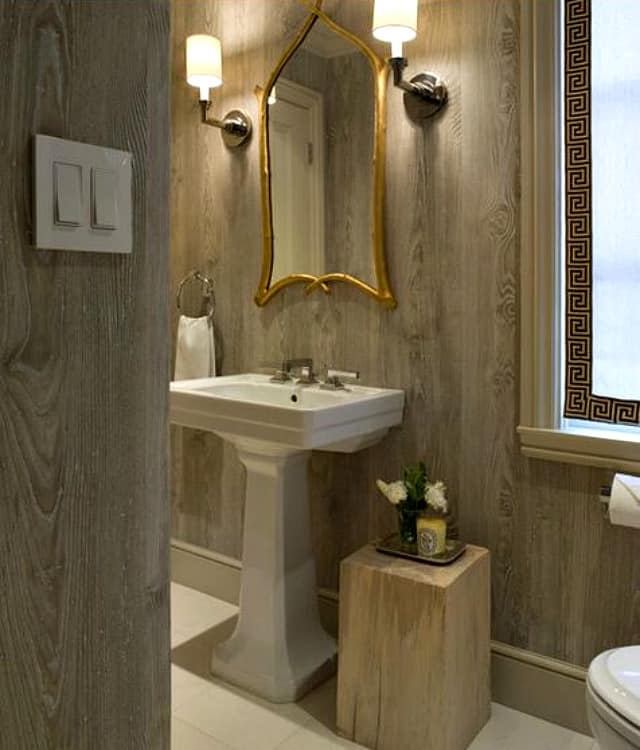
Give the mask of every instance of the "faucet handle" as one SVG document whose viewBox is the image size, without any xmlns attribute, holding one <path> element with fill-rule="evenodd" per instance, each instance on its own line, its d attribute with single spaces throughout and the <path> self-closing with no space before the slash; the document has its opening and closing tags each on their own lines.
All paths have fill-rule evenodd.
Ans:
<svg viewBox="0 0 640 750">
<path fill-rule="evenodd" d="M 319 387 L 329 390 L 345 389 L 345 383 L 352 383 L 357 381 L 360 379 L 360 375 L 359 371 L 340 370 L 335 368 L 327 367 L 324 383 Z"/>
<path fill-rule="evenodd" d="M 359 371 L 353 371 L 341 370 L 333 368 L 327 368 L 326 374 L 328 378 L 337 377 L 343 380 L 347 380 L 356 381 L 360 379 L 360 375 Z"/>
</svg>

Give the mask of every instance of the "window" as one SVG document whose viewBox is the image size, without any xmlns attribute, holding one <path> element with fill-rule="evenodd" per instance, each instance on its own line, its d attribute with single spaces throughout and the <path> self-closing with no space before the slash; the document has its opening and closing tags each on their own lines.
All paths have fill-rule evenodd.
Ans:
<svg viewBox="0 0 640 750">
<path fill-rule="evenodd" d="M 521 5 L 523 17 L 522 78 L 522 353 L 521 443 L 526 455 L 640 472 L 640 152 L 634 141 L 640 125 L 640 46 L 635 38 L 640 21 L 640 4 L 635 0 L 535 0 Z"/>
</svg>

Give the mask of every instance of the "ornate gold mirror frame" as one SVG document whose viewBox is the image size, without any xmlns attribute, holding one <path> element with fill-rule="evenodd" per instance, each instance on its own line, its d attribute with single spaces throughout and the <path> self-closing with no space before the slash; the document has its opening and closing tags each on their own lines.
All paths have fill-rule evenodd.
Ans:
<svg viewBox="0 0 640 750">
<path fill-rule="evenodd" d="M 322 0 L 315 0 L 315 4 L 307 3 L 310 13 L 294 40 L 276 66 L 265 87 L 256 89 L 260 106 L 260 132 L 259 136 L 262 202 L 263 254 L 261 275 L 255 301 L 258 306 L 264 306 L 280 291 L 290 285 L 300 283 L 305 285 L 304 291 L 307 295 L 318 288 L 329 294 L 331 281 L 352 284 L 388 308 L 395 308 L 397 303 L 389 285 L 384 246 L 384 211 L 386 136 L 386 93 L 389 67 L 363 41 L 328 17 L 322 10 Z M 271 178 L 271 162 L 268 131 L 268 96 L 285 66 L 304 41 L 314 25 L 320 19 L 333 31 L 347 39 L 365 55 L 373 68 L 375 85 L 375 115 L 373 161 L 373 223 L 372 232 L 374 268 L 377 288 L 348 273 L 330 273 L 319 276 L 304 273 L 287 275 L 271 286 L 274 258 L 274 244 Z"/>
</svg>

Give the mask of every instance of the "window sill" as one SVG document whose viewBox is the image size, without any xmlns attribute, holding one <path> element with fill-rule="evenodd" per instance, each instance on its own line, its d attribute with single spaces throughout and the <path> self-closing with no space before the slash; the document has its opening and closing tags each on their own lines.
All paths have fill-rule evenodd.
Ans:
<svg viewBox="0 0 640 750">
<path fill-rule="evenodd" d="M 592 430 L 565 430 L 520 426 L 518 430 L 523 454 L 529 457 L 574 464 L 604 468 L 632 473 L 640 473 L 640 436 L 620 434 L 613 437 L 598 434 Z"/>
</svg>

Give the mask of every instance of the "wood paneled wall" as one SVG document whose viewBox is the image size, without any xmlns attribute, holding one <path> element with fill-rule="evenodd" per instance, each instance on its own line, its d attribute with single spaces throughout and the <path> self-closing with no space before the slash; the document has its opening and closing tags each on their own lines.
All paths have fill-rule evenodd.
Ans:
<svg viewBox="0 0 640 750">
<path fill-rule="evenodd" d="M 261 258 L 259 166 L 256 139 L 241 153 L 226 152 L 216 131 L 197 125 L 197 95 L 184 84 L 184 36 L 202 29 L 221 34 L 225 52 L 225 86 L 215 92 L 218 113 L 240 105 L 256 117 L 255 85 L 263 83 L 305 13 L 294 0 L 181 0 L 174 2 L 173 171 L 173 284 L 195 265 L 214 275 L 218 299 L 217 327 L 222 374 L 251 370 L 262 360 L 289 355 L 311 355 L 318 361 L 361 370 L 365 383 L 406 389 L 408 406 L 404 425 L 379 446 L 352 456 L 316 453 L 311 461 L 312 513 L 320 586 L 337 588 L 338 561 L 368 540 L 394 527 L 394 513 L 373 489 L 375 477 L 396 478 L 402 465 L 424 457 L 434 476 L 445 479 L 456 502 L 461 537 L 492 550 L 493 637 L 509 644 L 584 665 L 599 649 L 640 640 L 640 537 L 636 531 L 612 527 L 602 518 L 596 496 L 607 472 L 524 459 L 520 454 L 516 432 L 519 391 L 519 4 L 517 0 L 422 0 L 418 40 L 407 46 L 411 73 L 426 69 L 438 71 L 449 84 L 450 102 L 443 115 L 420 126 L 406 118 L 400 92 L 389 89 L 387 239 L 390 274 L 399 303 L 397 311 L 384 311 L 354 289 L 336 286 L 330 296 L 304 297 L 300 289 L 288 289 L 261 311 L 252 303 Z M 173 535 L 231 556 L 241 557 L 243 475 L 232 449 L 210 434 L 174 432 Z M 341 22 L 369 38 L 372 2 L 340 3 Z"/>
<path fill-rule="evenodd" d="M 170 8 L 167 0 L 5 0 L 0 3 L 0 352 L 0 749 L 10 750 L 168 750 L 170 710 L 168 572 L 169 512 L 167 477 L 168 284 L 169 98 Z M 132 256 L 38 251 L 31 248 L 31 148 L 35 132 L 129 150 L 134 154 L 134 248 Z"/>
</svg>

